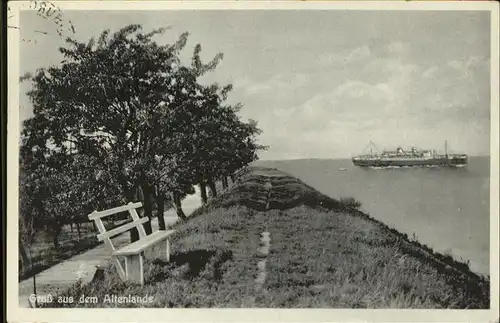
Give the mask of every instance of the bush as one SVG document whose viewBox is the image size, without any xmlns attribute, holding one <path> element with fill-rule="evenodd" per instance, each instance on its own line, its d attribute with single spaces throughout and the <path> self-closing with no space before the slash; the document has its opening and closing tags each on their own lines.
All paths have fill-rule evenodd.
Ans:
<svg viewBox="0 0 500 323">
<path fill-rule="evenodd" d="M 362 203 L 354 198 L 352 197 L 343 197 L 339 199 L 340 207 L 343 211 L 346 211 L 357 210 L 361 207 Z"/>
</svg>

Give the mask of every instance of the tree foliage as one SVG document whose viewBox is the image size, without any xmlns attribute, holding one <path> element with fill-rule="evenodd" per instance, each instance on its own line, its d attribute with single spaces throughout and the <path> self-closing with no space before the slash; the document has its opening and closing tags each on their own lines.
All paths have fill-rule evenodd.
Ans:
<svg viewBox="0 0 500 323">
<path fill-rule="evenodd" d="M 174 44 L 158 44 L 153 38 L 164 33 L 165 29 L 158 29 L 144 34 L 140 25 L 130 25 L 111 35 L 108 29 L 86 43 L 67 38 L 67 46 L 59 49 L 64 58 L 60 65 L 38 70 L 34 76 L 24 76 L 32 81 L 33 87 L 28 94 L 34 106 L 34 117 L 25 122 L 21 156 L 24 174 L 21 187 L 28 200 L 21 212 L 59 225 L 68 221 L 78 221 L 91 210 L 122 202 L 129 202 L 140 196 L 143 201 L 146 216 L 152 217 L 153 199 L 159 205 L 169 201 L 179 208 L 181 199 L 194 191 L 192 185 L 210 183 L 222 176 L 226 176 L 257 158 L 256 151 L 265 147 L 257 145 L 255 137 L 260 133 L 255 121 L 243 122 L 237 115 L 240 105 L 232 106 L 225 103 L 232 86 L 200 85 L 198 78 L 215 69 L 224 56 L 220 53 L 207 63 L 201 60 L 201 45 L 195 45 L 189 65 L 182 65 L 180 54 L 187 44 L 188 33 L 183 33 Z M 177 213 L 183 217 L 182 209 Z"/>
</svg>

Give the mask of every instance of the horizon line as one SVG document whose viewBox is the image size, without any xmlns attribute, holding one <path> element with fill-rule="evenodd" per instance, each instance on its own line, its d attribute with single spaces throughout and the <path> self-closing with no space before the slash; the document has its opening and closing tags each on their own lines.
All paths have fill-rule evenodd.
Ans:
<svg viewBox="0 0 500 323">
<path fill-rule="evenodd" d="M 298 158 L 293 158 L 273 159 L 258 159 L 252 162 L 265 161 L 288 161 L 309 160 L 341 160 L 350 159 L 353 157 L 302 157 Z M 487 157 L 491 158 L 491 154 L 487 154 L 489 155 L 468 155 L 468 157 Z"/>
</svg>

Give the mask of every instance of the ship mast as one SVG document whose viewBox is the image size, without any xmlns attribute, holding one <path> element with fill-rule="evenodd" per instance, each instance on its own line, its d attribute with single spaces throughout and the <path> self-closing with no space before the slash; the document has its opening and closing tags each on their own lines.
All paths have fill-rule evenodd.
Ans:
<svg viewBox="0 0 500 323">
<path fill-rule="evenodd" d="M 445 140 L 445 157 L 448 158 L 448 153 L 447 149 L 448 143 L 447 145 L 447 140 Z"/>
</svg>

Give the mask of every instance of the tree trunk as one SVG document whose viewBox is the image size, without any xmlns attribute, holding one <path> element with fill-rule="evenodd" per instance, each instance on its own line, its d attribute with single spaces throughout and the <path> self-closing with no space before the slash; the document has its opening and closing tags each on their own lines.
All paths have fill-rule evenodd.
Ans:
<svg viewBox="0 0 500 323">
<path fill-rule="evenodd" d="M 136 241 L 139 240 L 139 235 L 138 231 L 134 226 L 134 228 L 130 230 L 130 241 L 131 243 Z"/>
<path fill-rule="evenodd" d="M 70 228 L 72 234 L 74 232 L 73 223 L 74 222 L 70 222 Z"/>
<path fill-rule="evenodd" d="M 163 195 L 162 194 L 158 194 L 156 197 L 157 211 L 157 215 L 159 227 L 159 230 L 166 230 L 166 225 L 164 216 L 165 210 L 165 199 Z"/>
<path fill-rule="evenodd" d="M 36 274 L 33 274 L 33 295 L 37 295 L 36 280 Z M 33 264 L 31 260 L 33 258 L 32 255 L 32 250 L 31 246 L 29 250 L 30 266 L 30 270 L 33 270 Z M 34 305 L 36 309 L 38 306 L 38 302 L 36 296 L 35 298 L 35 303 Z"/>
<path fill-rule="evenodd" d="M 228 180 L 227 176 L 224 175 L 222 178 L 222 185 L 224 190 L 226 190 L 228 187 Z"/>
<path fill-rule="evenodd" d="M 143 183 L 141 186 L 143 193 L 143 203 L 144 217 L 148 216 L 149 221 L 143 224 L 145 230 L 147 235 L 151 234 L 152 232 L 151 220 L 152 218 L 152 197 L 153 193 L 151 188 L 147 183 Z"/>
<path fill-rule="evenodd" d="M 183 212 L 180 195 L 178 193 L 174 192 L 175 193 L 172 193 L 173 204 L 176 211 L 176 213 L 179 218 L 183 220 L 187 219 L 187 218 L 184 212 Z"/>
<path fill-rule="evenodd" d="M 59 244 L 59 236 L 62 230 L 61 226 L 57 223 L 54 223 L 53 226 L 53 244 L 56 249 L 59 249 L 60 245 Z"/>
<path fill-rule="evenodd" d="M 202 180 L 199 184 L 201 199 L 203 205 L 207 204 L 207 198 L 206 185 Z"/>
<path fill-rule="evenodd" d="M 213 179 L 214 178 L 210 176 L 209 178 L 208 176 L 208 185 L 210 189 L 212 196 L 213 197 L 217 197 L 217 191 L 215 183 Z"/>
<path fill-rule="evenodd" d="M 21 273 L 25 273 L 30 266 L 31 259 L 28 257 L 24 243 L 20 242 L 19 245 L 19 251 L 21 256 L 20 259 L 22 267 L 21 265 L 20 269 Z"/>
<path fill-rule="evenodd" d="M 127 202 L 132 202 L 132 203 L 137 201 L 137 197 L 136 195 L 137 189 L 135 193 L 134 191 L 129 189 L 125 183 L 122 183 L 122 187 L 125 193 L 125 197 Z M 137 228 L 133 227 L 129 232 L 130 232 L 130 241 L 131 243 L 136 241 L 139 240 L 139 234 Z M 121 214 L 117 214 L 117 218 L 121 221 L 122 219 Z M 128 212 L 125 213 L 127 213 L 127 217 L 129 216 Z"/>
<path fill-rule="evenodd" d="M 82 240 L 81 239 L 81 226 L 80 222 L 77 222 L 76 225 L 78 237 L 78 241 Z"/>
<path fill-rule="evenodd" d="M 152 232 L 152 226 L 151 221 L 149 221 L 143 224 L 146 234 L 146 235 L 150 235 Z"/>
</svg>

